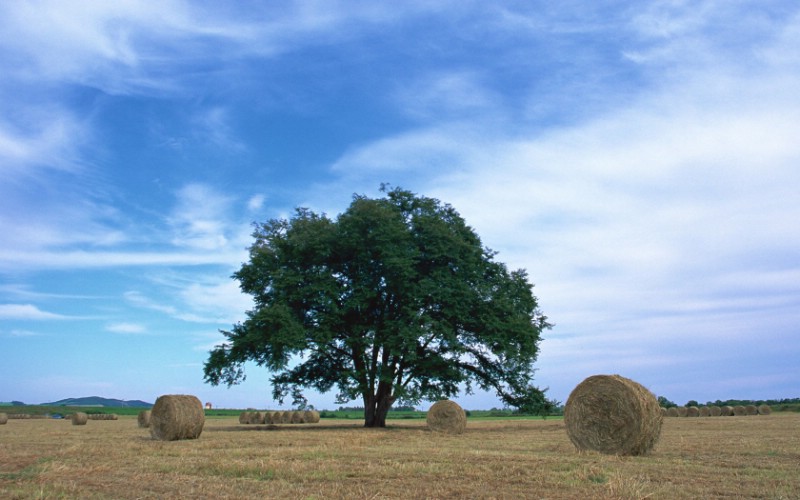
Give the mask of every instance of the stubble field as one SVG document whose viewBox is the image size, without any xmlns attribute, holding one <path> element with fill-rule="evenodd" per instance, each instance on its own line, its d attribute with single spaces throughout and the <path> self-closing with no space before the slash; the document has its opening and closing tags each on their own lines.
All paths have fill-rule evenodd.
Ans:
<svg viewBox="0 0 800 500">
<path fill-rule="evenodd" d="M 351 499 L 416 498 L 744 498 L 800 499 L 800 413 L 784 413 L 765 416 L 701 418 L 665 418 L 660 441 L 647 457 L 621 457 L 576 452 L 568 438 L 562 420 L 470 420 L 465 434 L 456 437 L 428 432 L 423 421 L 390 423 L 386 429 L 365 429 L 351 421 L 323 420 L 319 425 L 241 426 L 236 418 L 207 418 L 202 436 L 196 441 L 161 442 L 152 440 L 147 429 L 138 429 L 135 417 L 122 417 L 116 421 L 91 421 L 85 426 L 72 426 L 68 420 L 11 420 L 0 428 L 0 498 L 280 498 L 285 499 L 346 498 Z"/>
</svg>

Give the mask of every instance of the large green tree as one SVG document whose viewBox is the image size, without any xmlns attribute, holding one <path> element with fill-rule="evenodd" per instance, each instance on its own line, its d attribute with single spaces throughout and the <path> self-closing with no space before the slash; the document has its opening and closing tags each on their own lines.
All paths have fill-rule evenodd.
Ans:
<svg viewBox="0 0 800 500">
<path fill-rule="evenodd" d="M 336 387 L 338 402 L 362 399 L 365 410 L 365 427 L 383 427 L 390 406 L 396 401 L 412 404 L 455 396 L 461 388 L 470 393 L 475 387 L 494 391 L 505 404 L 531 412 L 550 405 L 542 391 L 531 384 L 542 331 L 551 326 L 540 312 L 525 270 L 509 271 L 481 241 L 452 206 L 402 189 L 381 188 L 386 197 L 374 199 L 356 195 L 348 209 L 335 219 L 299 208 L 291 219 L 275 219 L 256 226 L 249 260 L 233 275 L 244 292 L 253 296 L 255 305 L 244 321 L 223 332 L 227 340 L 212 350 L 204 367 L 205 380 L 213 385 L 238 383 L 245 378 L 244 365 L 249 360 L 272 371 L 273 396 L 280 401 L 291 394 L 297 404 L 304 401 L 302 388 L 313 388 L 324 393 Z"/>
</svg>

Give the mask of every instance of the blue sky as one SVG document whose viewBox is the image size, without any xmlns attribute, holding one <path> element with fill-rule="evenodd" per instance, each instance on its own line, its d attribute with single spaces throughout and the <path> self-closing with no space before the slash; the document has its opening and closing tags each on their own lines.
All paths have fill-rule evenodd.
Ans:
<svg viewBox="0 0 800 500">
<path fill-rule="evenodd" d="M 202 366 L 210 349 L 251 304 L 229 277 L 247 257 L 252 222 L 289 215 L 297 205 L 334 215 L 346 209 L 354 192 L 376 197 L 382 181 L 451 203 L 509 267 L 527 269 L 544 313 L 557 325 L 542 341 L 536 383 L 561 402 L 585 376 L 619 372 L 674 401 L 800 396 L 800 195 L 800 8 L 795 1 L 489 2 L 262 2 L 104 1 L 0 2 L 0 345 L 4 376 L 0 378 L 0 401 L 42 402 L 89 395 L 152 401 L 162 393 L 191 393 L 220 407 L 276 407 L 265 370 L 248 365 L 246 383 L 230 389 L 203 384 Z M 468 409 L 500 406 L 492 395 L 478 394 L 457 399 Z M 334 408 L 333 395 L 307 394 L 317 408 Z"/>
</svg>

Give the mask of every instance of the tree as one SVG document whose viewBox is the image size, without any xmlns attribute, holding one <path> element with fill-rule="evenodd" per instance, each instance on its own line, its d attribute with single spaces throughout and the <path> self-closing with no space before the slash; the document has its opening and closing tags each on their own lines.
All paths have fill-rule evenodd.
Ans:
<svg viewBox="0 0 800 500">
<path fill-rule="evenodd" d="M 657 400 L 660 406 L 666 408 L 675 407 L 678 405 L 673 402 L 667 399 L 666 397 L 662 396 L 658 396 Z"/>
<path fill-rule="evenodd" d="M 383 427 L 391 405 L 396 401 L 411 405 L 457 395 L 462 386 L 468 394 L 476 388 L 495 391 L 505 404 L 528 411 L 537 411 L 547 402 L 543 391 L 531 385 L 541 332 L 551 326 L 540 312 L 525 270 L 508 271 L 450 205 L 397 188 L 382 186 L 383 198 L 354 197 L 348 209 L 334 220 L 300 207 L 291 219 L 275 219 L 256 225 L 248 261 L 234 275 L 242 291 L 253 296 L 255 306 L 244 321 L 223 332 L 227 340 L 212 350 L 204 367 L 205 380 L 212 385 L 237 383 L 245 379 L 244 362 L 252 361 L 272 371 L 273 396 L 280 401 L 291 394 L 296 403 L 304 401 L 302 388 L 313 388 L 324 393 L 336 387 L 338 403 L 362 399 L 367 427 Z"/>
</svg>

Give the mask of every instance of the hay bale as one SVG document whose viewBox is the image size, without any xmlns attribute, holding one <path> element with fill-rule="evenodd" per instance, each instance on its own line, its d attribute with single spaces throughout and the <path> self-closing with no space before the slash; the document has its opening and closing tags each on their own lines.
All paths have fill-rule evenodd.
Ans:
<svg viewBox="0 0 800 500">
<path fill-rule="evenodd" d="M 730 416 L 734 415 L 734 408 L 731 406 L 727 406 L 727 405 L 721 407 L 721 416 Z"/>
<path fill-rule="evenodd" d="M 249 418 L 249 423 L 254 425 L 263 424 L 264 422 L 264 412 L 255 411 L 250 413 Z"/>
<path fill-rule="evenodd" d="M 578 450 L 594 450 L 606 454 L 629 455 L 644 455 L 653 447 L 660 437 L 662 418 L 656 397 L 646 388 L 634 381 L 618 375 L 596 375 L 587 378 L 572 391 L 565 406 L 564 419 L 569 438 Z"/>
<path fill-rule="evenodd" d="M 757 415 L 758 414 L 758 410 L 756 406 L 754 405 L 746 405 L 745 408 L 745 414 L 749 416 Z"/>
<path fill-rule="evenodd" d="M 249 424 L 250 422 L 250 412 L 246 411 L 244 411 L 240 413 L 239 418 L 239 423 L 242 424 Z"/>
<path fill-rule="evenodd" d="M 320 419 L 320 413 L 314 410 L 306 410 L 304 413 L 304 418 L 303 418 L 305 423 L 319 423 Z"/>
<path fill-rule="evenodd" d="M 721 416 L 722 412 L 722 409 L 718 406 L 711 406 L 710 408 L 709 406 L 710 412 L 710 416 L 715 417 Z"/>
<path fill-rule="evenodd" d="M 295 424 L 299 424 L 304 423 L 303 412 L 301 411 L 291 411 L 290 423 Z"/>
<path fill-rule="evenodd" d="M 771 413 L 771 408 L 769 405 L 763 404 L 759 406 L 758 406 L 757 410 L 759 415 L 770 415 Z"/>
<path fill-rule="evenodd" d="M 86 413 L 82 412 L 76 412 L 71 415 L 72 426 L 73 425 L 86 425 L 86 424 L 88 420 L 88 416 Z"/>
<path fill-rule="evenodd" d="M 672 417 L 678 417 L 679 415 L 678 408 L 676 407 L 671 407 L 667 409 L 667 416 Z"/>
<path fill-rule="evenodd" d="M 8 415 L 5 413 L 0 413 L 0 425 L 4 425 L 7 423 L 8 419 Z"/>
<path fill-rule="evenodd" d="M 660 407 L 660 411 L 662 416 L 663 417 L 667 416 L 667 409 L 664 407 Z"/>
<path fill-rule="evenodd" d="M 205 416 L 202 404 L 197 397 L 190 395 L 161 395 L 156 401 L 151 411 L 150 427 L 151 435 L 154 439 L 169 441 L 185 439 L 195 439 L 199 437 L 204 426 Z"/>
<path fill-rule="evenodd" d="M 691 406 L 687 408 L 687 417 L 698 417 L 700 416 L 700 412 L 698 407 L 694 406 Z"/>
<path fill-rule="evenodd" d="M 150 424 L 151 412 L 150 410 L 143 410 L 139 412 L 137 419 L 139 428 L 149 428 Z"/>
<path fill-rule="evenodd" d="M 734 416 L 746 416 L 747 412 L 744 406 L 740 405 L 738 405 L 733 407 L 733 412 Z"/>
<path fill-rule="evenodd" d="M 687 417 L 688 415 L 688 408 L 683 406 L 679 406 L 678 409 L 678 413 L 680 417 Z"/>
<path fill-rule="evenodd" d="M 704 417 L 709 417 L 710 415 L 710 408 L 706 406 L 704 406 L 699 408 L 699 416 Z"/>
<path fill-rule="evenodd" d="M 428 428 L 436 432 L 451 434 L 460 434 L 465 431 L 467 420 L 465 411 L 458 404 L 453 401 L 447 400 L 440 400 L 433 404 L 427 412 L 426 420 Z"/>
<path fill-rule="evenodd" d="M 281 423 L 285 423 L 286 424 L 291 423 L 291 421 L 292 411 L 287 410 L 281 412 Z"/>
</svg>

